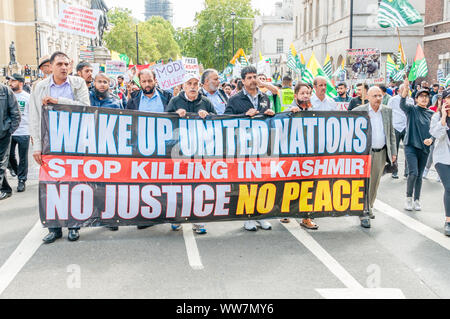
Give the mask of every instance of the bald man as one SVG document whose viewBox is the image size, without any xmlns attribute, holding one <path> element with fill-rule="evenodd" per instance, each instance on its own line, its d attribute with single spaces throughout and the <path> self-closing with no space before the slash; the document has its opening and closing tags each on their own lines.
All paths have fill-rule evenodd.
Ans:
<svg viewBox="0 0 450 319">
<path fill-rule="evenodd" d="M 371 228 L 370 219 L 374 219 L 373 210 L 374 203 L 376 199 L 377 192 L 386 162 L 392 164 L 397 161 L 397 152 L 395 132 L 392 119 L 392 109 L 382 104 L 383 95 L 382 91 L 379 87 L 375 86 L 368 90 L 368 99 L 369 103 L 353 109 L 353 111 L 361 111 L 368 112 L 370 119 L 372 130 L 372 137 L 371 154 L 372 158 L 371 167 L 371 173 L 369 183 L 369 212 L 363 214 L 360 218 L 362 228 Z"/>
</svg>

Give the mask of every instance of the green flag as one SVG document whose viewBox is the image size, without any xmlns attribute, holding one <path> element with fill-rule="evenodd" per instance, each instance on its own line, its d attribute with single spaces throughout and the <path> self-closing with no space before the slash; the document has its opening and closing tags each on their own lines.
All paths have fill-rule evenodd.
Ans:
<svg viewBox="0 0 450 319">
<path fill-rule="evenodd" d="M 416 56 L 409 75 L 409 81 L 414 81 L 418 78 L 422 77 L 426 77 L 428 74 L 428 70 L 427 63 L 425 58 L 424 53 L 420 45 L 420 43 L 417 48 Z"/>
<path fill-rule="evenodd" d="M 397 27 L 405 27 L 417 23 L 423 22 L 421 14 L 406 0 L 382 0 L 379 6 L 378 19 L 378 23 L 382 28 Z"/>
</svg>

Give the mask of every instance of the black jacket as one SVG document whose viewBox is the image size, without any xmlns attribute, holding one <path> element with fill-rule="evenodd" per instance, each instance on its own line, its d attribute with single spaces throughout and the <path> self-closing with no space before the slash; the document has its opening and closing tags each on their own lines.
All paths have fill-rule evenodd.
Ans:
<svg viewBox="0 0 450 319">
<path fill-rule="evenodd" d="M 20 124 L 21 119 L 21 115 L 18 103 L 16 98 L 13 92 L 6 86 L 0 84 L 0 138 L 13 134 L 16 131 Z"/>
<path fill-rule="evenodd" d="M 367 97 L 365 97 L 365 101 L 363 102 L 361 98 L 358 96 L 351 100 L 349 104 L 348 111 L 351 111 L 357 107 L 365 104 L 368 103 Z"/>
<path fill-rule="evenodd" d="M 138 94 L 134 95 L 133 96 L 133 93 L 131 98 L 127 103 L 127 104 L 125 108 L 129 110 L 139 110 L 140 103 L 142 94 L 143 94 L 142 89 Z M 163 91 L 159 88 L 155 88 L 158 92 L 161 98 L 164 108 L 165 109 L 166 109 L 169 103 L 172 98 L 172 94 L 170 92 L 164 91 Z"/>
<path fill-rule="evenodd" d="M 250 100 L 244 93 L 244 91 L 242 91 L 237 94 L 229 99 L 226 109 L 224 114 L 232 115 L 233 114 L 237 115 L 246 114 L 250 109 L 255 108 Z M 258 110 L 260 114 L 261 114 L 270 109 L 270 101 L 267 95 L 261 92 L 258 97 Z"/>
<path fill-rule="evenodd" d="M 179 95 L 171 100 L 168 106 L 165 110 L 168 112 L 175 112 L 180 109 L 184 109 L 189 113 L 198 113 L 201 109 L 211 114 L 216 114 L 215 108 L 209 100 L 200 94 L 198 95 L 197 99 L 193 101 L 190 101 L 186 98 L 184 90 Z"/>
</svg>

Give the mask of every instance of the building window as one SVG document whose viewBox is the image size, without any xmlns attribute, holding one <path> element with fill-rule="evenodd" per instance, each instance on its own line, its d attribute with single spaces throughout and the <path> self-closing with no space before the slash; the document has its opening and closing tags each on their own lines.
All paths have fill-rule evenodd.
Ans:
<svg viewBox="0 0 450 319">
<path fill-rule="evenodd" d="M 442 61 L 443 66 L 444 76 L 448 76 L 450 73 L 450 59 L 445 59 L 447 60 Z"/>
<path fill-rule="evenodd" d="M 277 39 L 277 54 L 283 53 L 284 51 L 284 46 L 283 48 L 284 43 L 284 40 L 282 39 Z"/>
<path fill-rule="evenodd" d="M 444 21 L 449 20 L 450 20 L 450 0 L 447 0 L 446 3 L 446 13 L 445 11 L 446 17 L 444 17 Z"/>
</svg>

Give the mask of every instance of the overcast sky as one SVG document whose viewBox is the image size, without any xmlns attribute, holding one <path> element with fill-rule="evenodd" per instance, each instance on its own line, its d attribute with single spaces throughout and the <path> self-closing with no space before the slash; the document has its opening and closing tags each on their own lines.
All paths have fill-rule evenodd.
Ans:
<svg viewBox="0 0 450 319">
<path fill-rule="evenodd" d="M 174 28 L 192 26 L 196 12 L 201 11 L 204 5 L 204 0 L 172 0 L 174 15 Z M 144 0 L 134 0 L 130 1 L 116 0 L 105 0 L 105 3 L 110 7 L 122 7 L 131 9 L 135 17 L 141 20 L 144 20 Z M 266 15 L 270 15 L 274 10 L 274 4 L 282 0 L 252 0 L 253 7 L 260 10 L 260 12 Z"/>
</svg>

